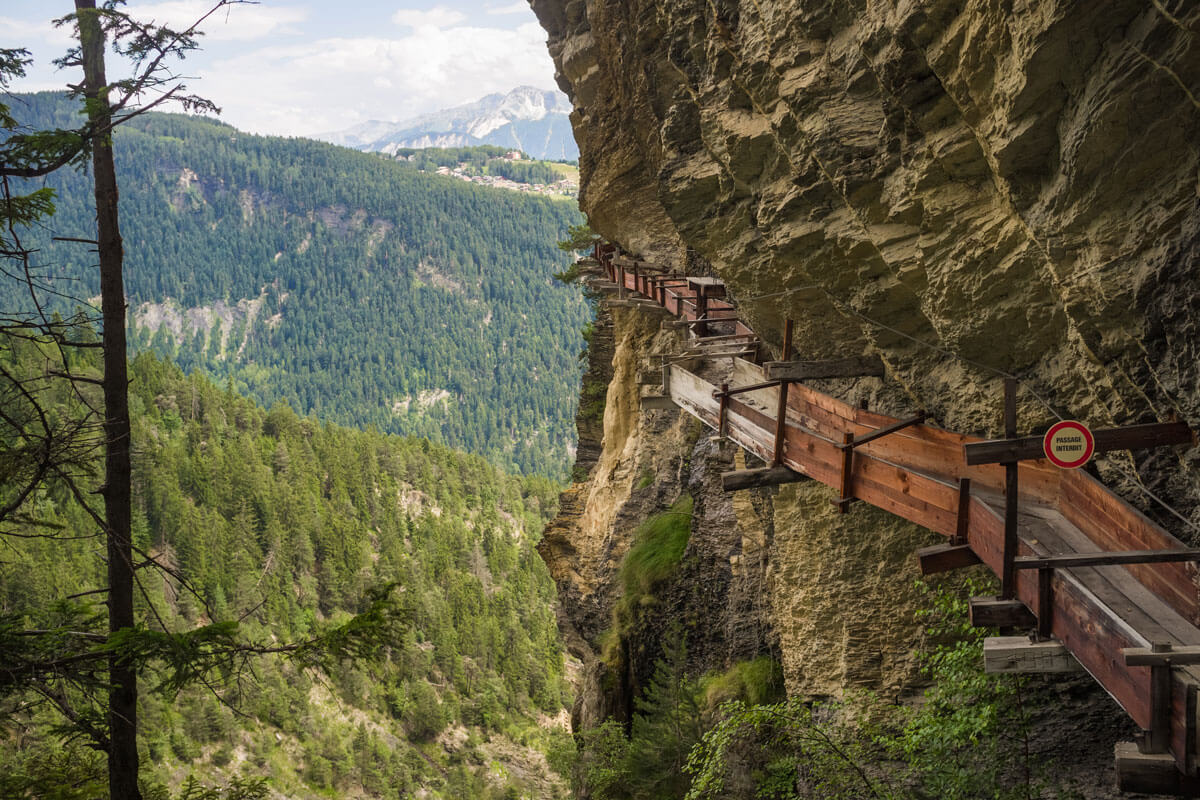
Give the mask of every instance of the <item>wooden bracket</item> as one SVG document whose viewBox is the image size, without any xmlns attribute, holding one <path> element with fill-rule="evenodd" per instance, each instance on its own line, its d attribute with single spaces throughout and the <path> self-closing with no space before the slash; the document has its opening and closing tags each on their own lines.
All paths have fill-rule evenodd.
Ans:
<svg viewBox="0 0 1200 800">
<path fill-rule="evenodd" d="M 971 566 L 981 563 L 980 559 L 967 544 L 945 543 L 919 549 L 917 554 L 922 575 L 930 575 Z"/>
<path fill-rule="evenodd" d="M 1037 623 L 1034 615 L 1018 600 L 993 597 L 975 597 L 969 599 L 969 620 L 974 627 L 1000 627 L 1031 628 Z"/>
<path fill-rule="evenodd" d="M 1127 648 L 1122 651 L 1126 666 L 1148 666 L 1150 670 L 1150 728 L 1144 731 L 1138 746 L 1143 754 L 1166 753 L 1170 743 L 1171 731 L 1172 680 L 1171 671 L 1174 666 L 1200 664 L 1200 647 L 1192 646 L 1175 649 L 1171 643 L 1155 642 L 1148 648 Z"/>
<path fill-rule="evenodd" d="M 1054 640 L 1033 641 L 1028 636 L 985 637 L 983 653 L 985 674 L 1034 674 L 1079 672 L 1081 667 L 1062 642 Z"/>
<path fill-rule="evenodd" d="M 676 408 L 675 404 L 669 396 L 643 396 L 640 400 L 640 406 L 643 411 L 654 410 L 672 410 Z"/>
<path fill-rule="evenodd" d="M 728 492 L 754 488 L 759 488 L 809 480 L 809 477 L 786 466 L 779 465 L 762 468 L 730 471 L 721 474 L 723 490 Z"/>
<path fill-rule="evenodd" d="M 884 364 L 878 356 L 867 356 L 815 361 L 791 361 L 786 355 L 782 360 L 764 363 L 765 374 L 768 379 L 787 380 L 798 382 L 814 379 L 866 377 L 883 377 L 885 373 Z"/>
<path fill-rule="evenodd" d="M 1159 795 L 1163 794 L 1184 797 L 1200 797 L 1200 778 L 1184 774 L 1179 770 L 1174 757 L 1168 753 L 1152 754 L 1141 752 L 1134 742 L 1119 742 L 1115 744 L 1114 753 L 1118 791 Z"/>
</svg>

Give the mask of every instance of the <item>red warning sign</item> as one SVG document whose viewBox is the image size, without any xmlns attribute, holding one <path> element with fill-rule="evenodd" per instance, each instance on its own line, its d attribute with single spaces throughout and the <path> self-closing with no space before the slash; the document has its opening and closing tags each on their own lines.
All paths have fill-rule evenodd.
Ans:
<svg viewBox="0 0 1200 800">
<path fill-rule="evenodd" d="M 1067 420 L 1057 423 L 1048 430 L 1043 441 L 1043 447 L 1046 458 L 1059 467 L 1065 469 L 1074 469 L 1082 466 L 1092 457 L 1095 447 L 1094 437 L 1089 429 L 1080 422 Z"/>
</svg>

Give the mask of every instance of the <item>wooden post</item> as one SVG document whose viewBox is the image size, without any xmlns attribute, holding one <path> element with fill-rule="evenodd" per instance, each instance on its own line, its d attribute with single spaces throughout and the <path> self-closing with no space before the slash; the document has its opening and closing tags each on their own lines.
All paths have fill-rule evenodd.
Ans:
<svg viewBox="0 0 1200 800">
<path fill-rule="evenodd" d="M 1166 753 L 1170 742 L 1171 698 L 1171 667 L 1168 662 L 1150 666 L 1151 676 L 1150 696 L 1151 714 L 1151 726 L 1142 740 L 1142 753 Z M 1173 647 L 1168 643 L 1156 642 L 1151 645 L 1151 653 L 1169 653 Z"/>
<path fill-rule="evenodd" d="M 727 436 L 726 425 L 729 396 L 728 392 L 729 388 L 728 383 L 721 383 L 721 394 L 719 407 L 718 436 L 723 439 Z"/>
<path fill-rule="evenodd" d="M 1053 568 L 1047 567 L 1038 570 L 1038 587 L 1037 638 L 1042 641 L 1050 639 L 1052 635 L 1053 609 L 1052 581 L 1054 572 Z"/>
<path fill-rule="evenodd" d="M 1018 493 L 1018 462 L 1014 460 L 1005 463 L 1005 524 L 1001 581 L 1001 598 L 1007 600 L 1014 599 L 1016 588 L 1016 574 L 1014 563 L 1018 548 L 1018 516 L 1019 512 Z M 1005 437 L 1012 440 L 1017 434 L 1017 381 L 1013 378 L 1004 378 L 1004 417 Z"/>
<path fill-rule="evenodd" d="M 959 482 L 959 490 L 957 508 L 956 531 L 950 542 L 954 545 L 966 545 L 968 540 L 970 505 L 970 493 L 971 479 L 967 477 L 960 477 Z"/>
<path fill-rule="evenodd" d="M 696 312 L 697 318 L 702 320 L 706 319 L 708 315 L 707 304 L 707 286 L 702 285 L 697 287 L 696 296 Z M 696 337 L 701 338 L 708 335 L 708 327 L 706 322 L 701 322 L 695 326 L 694 331 Z"/>
<path fill-rule="evenodd" d="M 779 387 L 779 396 L 777 408 L 777 425 L 775 435 L 772 466 L 781 466 L 784 453 L 786 418 L 787 414 L 787 400 L 789 385 L 788 381 L 782 381 Z M 785 320 L 782 360 L 787 361 L 791 359 L 793 328 L 793 322 L 790 318 Z"/>
<path fill-rule="evenodd" d="M 843 445 L 842 449 L 843 459 L 840 487 L 840 496 L 836 502 L 839 514 L 847 513 L 849 504 L 852 499 L 852 478 L 854 445 L 854 434 L 846 431 L 843 435 Z"/>
</svg>

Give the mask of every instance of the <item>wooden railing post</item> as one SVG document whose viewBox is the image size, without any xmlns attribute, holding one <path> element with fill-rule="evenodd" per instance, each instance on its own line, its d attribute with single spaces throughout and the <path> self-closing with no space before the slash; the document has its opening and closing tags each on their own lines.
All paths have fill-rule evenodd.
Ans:
<svg viewBox="0 0 1200 800">
<path fill-rule="evenodd" d="M 729 387 L 728 383 L 721 383 L 721 394 L 719 405 L 718 436 L 723 439 L 727 436 L 727 415 L 729 399 Z"/>
<path fill-rule="evenodd" d="M 968 545 L 968 538 L 970 515 L 970 495 L 971 479 L 967 477 L 959 477 L 959 489 L 957 506 L 956 531 L 950 542 L 953 545 Z"/>
<path fill-rule="evenodd" d="M 1053 567 L 1038 569 L 1037 630 L 1037 639 L 1042 640 L 1049 640 L 1052 635 L 1053 609 L 1052 581 L 1054 572 Z"/>
<path fill-rule="evenodd" d="M 1018 527 L 1019 515 L 1018 460 L 1012 460 L 1005 463 L 1005 524 L 1002 563 L 1001 586 L 1001 599 L 1012 600 L 1016 595 L 1016 572 L 1014 564 L 1018 548 Z M 1013 439 L 1017 437 L 1017 382 L 1015 378 L 1004 378 L 1004 425 L 1006 438 Z"/>
<path fill-rule="evenodd" d="M 777 421 L 774 444 L 772 466 L 778 466 L 782 464 L 784 452 L 787 409 L 787 402 L 789 386 L 788 381 L 781 381 L 779 388 L 779 396 L 777 408 Z M 783 362 L 791 360 L 792 350 L 793 322 L 790 318 L 785 320 L 782 357 Z"/>
<path fill-rule="evenodd" d="M 1151 724 L 1143 739 L 1142 751 L 1146 753 L 1160 753 L 1167 752 L 1170 742 L 1171 698 L 1171 667 L 1169 662 L 1150 666 L 1151 679 L 1150 686 Z M 1169 653 L 1172 649 L 1170 643 L 1152 643 L 1151 653 Z"/>
</svg>

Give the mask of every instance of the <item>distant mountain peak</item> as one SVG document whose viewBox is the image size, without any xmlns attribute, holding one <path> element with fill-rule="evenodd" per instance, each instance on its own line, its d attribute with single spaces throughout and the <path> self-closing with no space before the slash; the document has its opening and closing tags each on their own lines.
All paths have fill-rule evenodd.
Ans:
<svg viewBox="0 0 1200 800">
<path fill-rule="evenodd" d="M 503 94 L 493 93 L 472 102 L 394 122 L 371 121 L 340 131 L 317 135 L 316 138 L 366 151 L 391 152 L 403 147 L 460 146 L 491 144 L 522 149 L 535 158 L 577 160 L 578 152 L 569 124 L 570 102 L 561 92 L 524 85 Z"/>
</svg>

